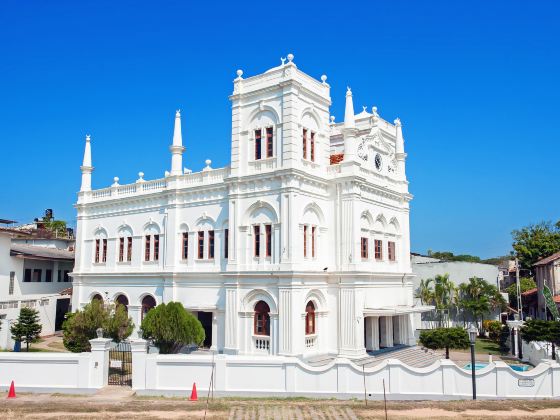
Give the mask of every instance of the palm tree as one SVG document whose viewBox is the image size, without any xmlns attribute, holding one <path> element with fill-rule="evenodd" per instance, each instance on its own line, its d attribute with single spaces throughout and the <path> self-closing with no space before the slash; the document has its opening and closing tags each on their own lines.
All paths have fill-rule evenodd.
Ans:
<svg viewBox="0 0 560 420">
<path fill-rule="evenodd" d="M 416 298 L 420 299 L 422 305 L 430 305 L 433 300 L 433 293 L 430 286 L 431 279 L 426 280 L 422 279 L 421 278 L 420 283 L 415 296 Z"/>
<path fill-rule="evenodd" d="M 438 320 L 438 327 L 442 327 L 445 319 L 445 323 L 448 325 L 449 321 L 449 317 L 448 315 L 449 311 L 452 307 L 453 299 L 453 295 L 455 288 L 454 283 L 449 278 L 448 273 L 443 275 L 436 275 L 434 279 L 427 279 L 424 286 L 430 290 L 431 296 L 431 302 L 435 307 Z M 430 287 L 432 283 L 435 285 L 432 292 Z"/>
</svg>

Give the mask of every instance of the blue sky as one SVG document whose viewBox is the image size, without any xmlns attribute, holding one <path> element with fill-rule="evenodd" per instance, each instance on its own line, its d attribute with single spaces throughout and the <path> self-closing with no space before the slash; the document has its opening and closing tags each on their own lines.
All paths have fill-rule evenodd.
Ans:
<svg viewBox="0 0 560 420">
<path fill-rule="evenodd" d="M 326 73 L 333 98 L 332 114 L 339 120 L 343 117 L 345 86 L 353 88 L 356 112 L 376 104 L 382 117 L 390 121 L 399 116 L 403 122 L 410 188 L 415 197 L 411 205 L 412 251 L 445 250 L 488 257 L 508 253 L 512 229 L 542 220 L 559 219 L 560 196 L 557 192 L 560 143 L 559 112 L 560 82 L 560 5 L 553 1 L 374 1 L 354 2 L 288 2 L 275 3 L 243 1 L 226 3 L 163 1 L 154 2 L 54 1 L 1 2 L 0 12 L 0 216 L 26 222 L 41 214 L 44 208 L 53 208 L 57 217 L 75 224 L 74 204 L 79 187 L 84 135 L 92 134 L 94 188 L 108 186 L 117 175 L 123 184 L 134 181 L 142 170 L 148 179 L 159 178 L 169 168 L 174 110 L 183 109 L 184 165 L 199 171 L 208 157 L 216 168 L 229 163 L 230 107 L 228 99 L 238 67 L 249 77 L 276 65 L 291 51 L 299 68 L 317 78 Z"/>
</svg>

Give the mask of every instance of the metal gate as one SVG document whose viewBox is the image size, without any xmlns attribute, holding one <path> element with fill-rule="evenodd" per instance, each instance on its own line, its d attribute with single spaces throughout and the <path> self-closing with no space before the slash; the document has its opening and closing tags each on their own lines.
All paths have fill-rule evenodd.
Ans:
<svg viewBox="0 0 560 420">
<path fill-rule="evenodd" d="M 132 362 L 131 347 L 129 342 L 123 342 L 116 344 L 118 345 L 109 351 L 109 368 L 108 383 L 109 385 L 128 386 L 132 386 Z"/>
</svg>

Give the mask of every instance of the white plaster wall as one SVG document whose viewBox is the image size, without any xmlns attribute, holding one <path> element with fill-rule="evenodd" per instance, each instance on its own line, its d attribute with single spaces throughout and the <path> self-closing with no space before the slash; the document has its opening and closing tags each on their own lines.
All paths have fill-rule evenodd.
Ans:
<svg viewBox="0 0 560 420">
<path fill-rule="evenodd" d="M 388 360 L 375 367 L 363 369 L 342 357 L 323 367 L 311 367 L 293 357 L 252 357 L 217 355 L 214 360 L 215 366 L 215 391 L 220 395 L 266 395 L 285 396 L 289 395 L 330 396 L 341 398 L 364 396 L 364 376 L 366 384 L 366 393 L 372 398 L 382 398 L 384 379 L 388 399 L 457 399 L 470 398 L 472 394 L 471 375 L 448 360 L 441 360 L 426 368 L 413 368 L 397 360 Z M 135 353 L 134 369 L 145 369 L 145 376 L 133 381 L 133 389 L 140 394 L 183 393 L 190 389 L 193 383 L 197 383 L 197 389 L 204 392 L 208 389 L 212 366 L 211 356 L 193 355 L 184 356 Z M 503 362 L 496 362 L 476 372 L 478 398 L 548 398 L 560 396 L 558 384 L 560 380 L 560 365 L 556 363 L 543 363 L 530 371 L 522 373 L 514 371 Z M 532 380 L 532 386 L 520 386 L 520 380 Z"/>
</svg>

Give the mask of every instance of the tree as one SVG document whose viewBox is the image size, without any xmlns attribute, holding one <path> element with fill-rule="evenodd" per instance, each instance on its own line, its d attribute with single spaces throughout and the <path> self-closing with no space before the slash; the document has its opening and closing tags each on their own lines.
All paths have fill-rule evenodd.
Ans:
<svg viewBox="0 0 560 420">
<path fill-rule="evenodd" d="M 534 263 L 543 258 L 560 251 L 560 220 L 553 225 L 550 221 L 546 221 L 533 225 L 527 226 L 512 232 L 514 254 L 519 260 L 521 267 L 531 269 Z"/>
<path fill-rule="evenodd" d="M 464 310 L 471 313 L 481 333 L 482 333 L 482 321 L 485 314 L 489 313 L 493 310 L 499 309 L 505 309 L 506 305 L 505 300 L 499 291 L 496 286 L 490 284 L 483 279 L 476 277 L 469 278 L 469 283 L 463 284 L 461 286 L 461 296 L 460 298 L 463 302 Z"/>
<path fill-rule="evenodd" d="M 434 305 L 437 319 L 437 326 L 442 327 L 444 323 L 448 325 L 449 319 L 449 312 L 453 307 L 454 303 L 455 287 L 454 283 L 449 278 L 449 274 L 437 275 L 432 279 L 422 279 L 416 293 L 416 298 L 420 299 L 423 304 Z"/>
<path fill-rule="evenodd" d="M 421 332 L 419 339 L 422 345 L 427 348 L 435 350 L 440 349 L 445 349 L 446 359 L 449 359 L 449 349 L 465 349 L 469 347 L 470 343 L 469 336 L 466 330 L 461 327 L 453 327 L 451 328 L 438 328 L 430 330 L 426 330 Z"/>
<path fill-rule="evenodd" d="M 552 344 L 552 356 L 555 360 L 555 346 L 560 345 L 560 321 L 551 321 L 532 319 L 526 321 L 520 330 L 521 337 L 525 342 L 538 341 L 543 341 Z"/>
<path fill-rule="evenodd" d="M 19 342 L 26 341 L 26 350 L 29 351 L 30 344 L 37 341 L 42 330 L 42 326 L 39 321 L 40 321 L 38 311 L 31 308 L 22 307 L 16 323 L 12 325 L 11 329 L 12 339 Z"/>
<path fill-rule="evenodd" d="M 121 341 L 131 335 L 134 325 L 132 320 L 128 315 L 124 306 L 119 304 L 115 305 L 106 305 L 100 300 L 95 299 L 85 306 L 83 310 L 67 314 L 67 318 L 63 324 L 63 344 L 70 352 L 87 352 L 91 351 L 91 346 L 89 340 L 97 337 L 97 329 L 102 327 L 104 336 L 112 339 L 117 342 Z"/>
<path fill-rule="evenodd" d="M 506 288 L 509 299 L 509 303 L 511 307 L 517 309 L 517 286 L 515 282 Z M 537 286 L 535 282 L 532 278 L 528 277 L 522 277 L 519 282 L 520 284 L 521 294 L 529 290 L 536 288 Z"/>
<path fill-rule="evenodd" d="M 144 318 L 141 327 L 144 339 L 151 340 L 159 349 L 160 353 L 167 354 L 178 353 L 183 346 L 189 344 L 194 344 L 199 345 L 204 341 L 205 333 L 200 321 L 190 313 L 186 311 L 182 304 L 178 302 L 170 302 L 166 304 L 163 303 L 149 311 Z"/>
<path fill-rule="evenodd" d="M 480 257 L 467 254 L 454 255 L 452 252 L 446 251 L 436 251 L 428 250 L 428 256 L 439 259 L 447 261 L 453 261 L 476 262 L 481 262 Z"/>
</svg>

